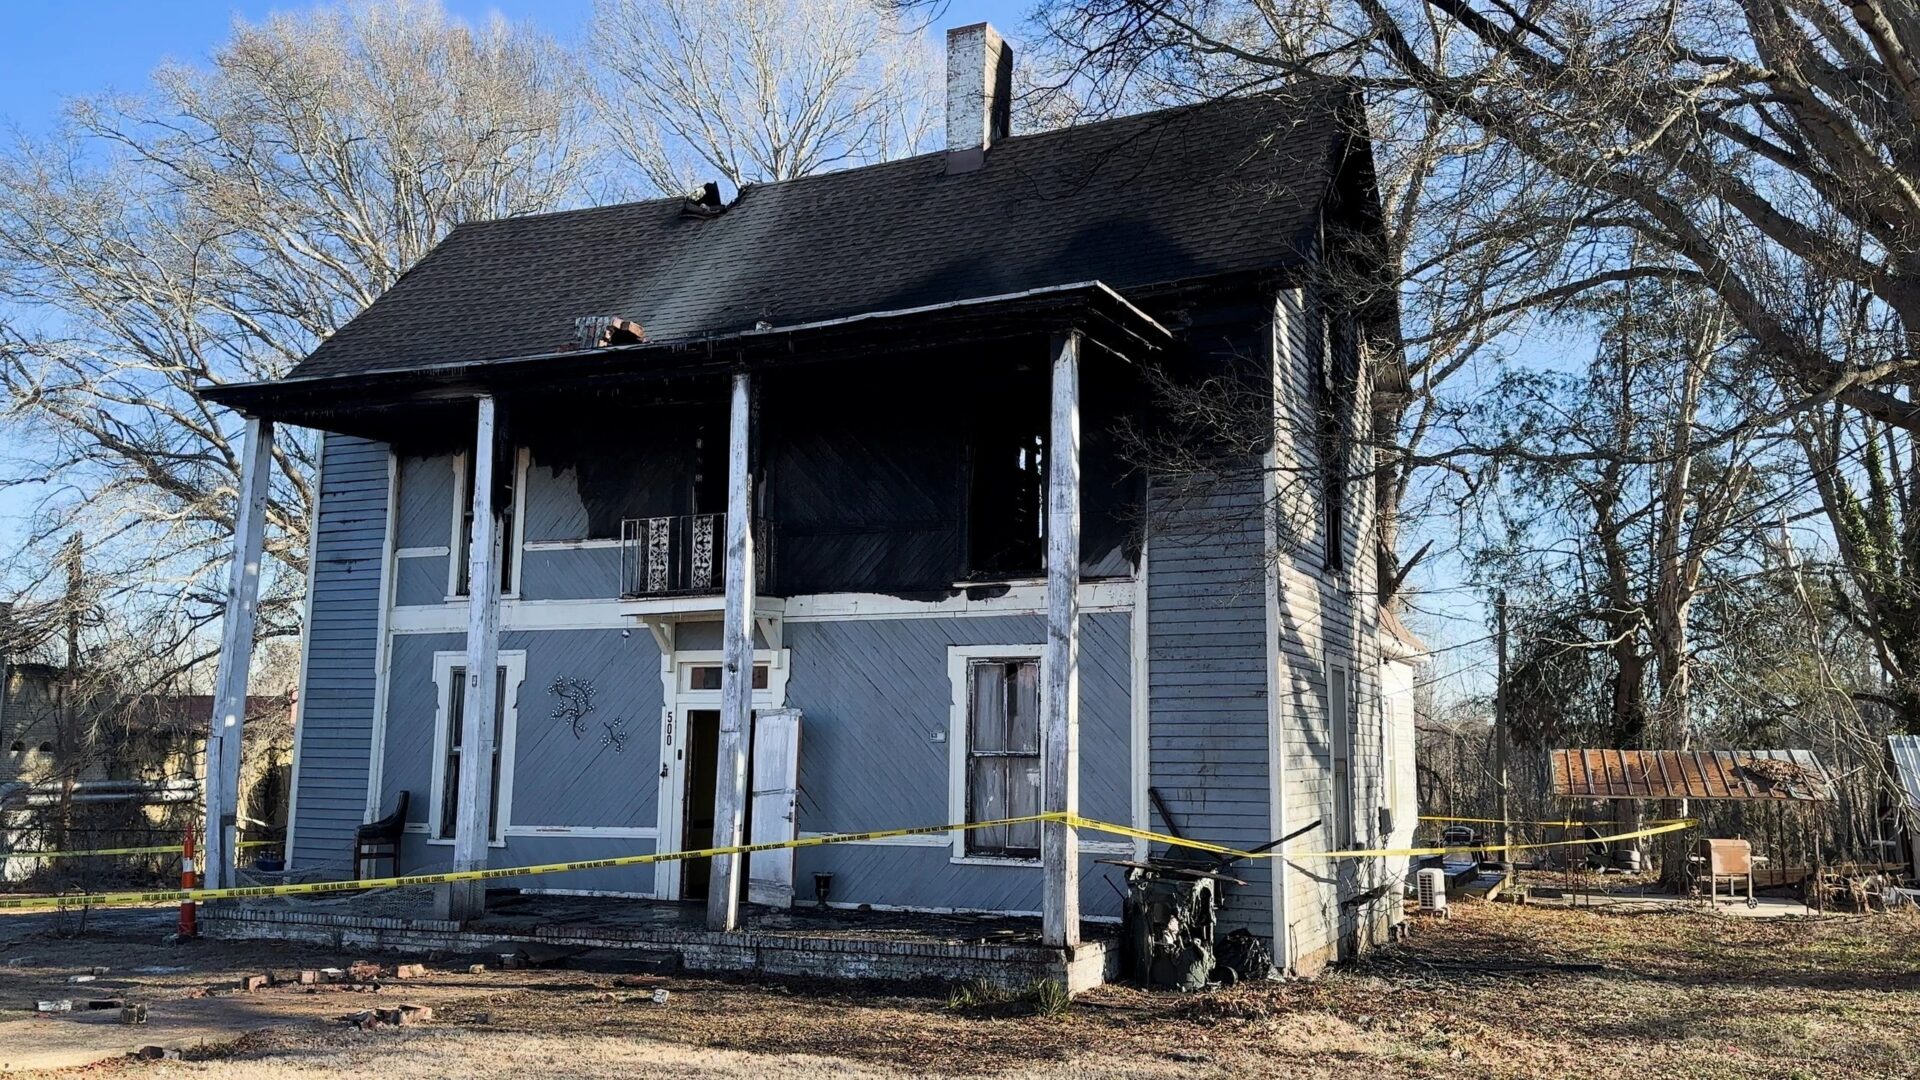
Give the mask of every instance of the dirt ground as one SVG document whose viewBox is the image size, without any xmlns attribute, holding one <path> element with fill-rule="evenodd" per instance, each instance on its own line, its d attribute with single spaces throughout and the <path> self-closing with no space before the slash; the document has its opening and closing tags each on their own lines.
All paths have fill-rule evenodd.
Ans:
<svg viewBox="0 0 1920 1080">
<path fill-rule="evenodd" d="M 1032 1000 L 982 1001 L 967 994 L 884 994 L 831 985 L 666 977 L 670 1000 L 656 1005 L 646 990 L 614 986 L 614 976 L 569 970 L 466 971 L 465 962 L 443 961 L 425 981 L 385 984 L 377 994 L 289 987 L 189 996 L 252 971 L 343 964 L 357 957 L 294 947 L 208 943 L 162 946 L 151 934 L 109 930 L 75 940 L 39 934 L 13 942 L 0 922 L 0 1056 L 21 1066 L 77 1045 L 96 1058 L 145 1040 L 187 1047 L 184 1060 L 147 1062 L 124 1059 L 40 1075 L 189 1077 L 488 1076 L 794 1077 L 934 1075 L 1176 1077 L 1275 1075 L 1310 1077 L 1869 1077 L 1920 1076 L 1920 916 L 1744 919 L 1694 912 L 1634 914 L 1468 903 L 1445 922 L 1417 921 L 1409 941 L 1315 980 L 1183 995 L 1104 987 L 1049 1015 Z M 35 998 L 103 996 L 113 992 L 150 1003 L 150 1028 L 124 1028 L 103 1014 L 43 1018 L 30 1013 Z M 338 1021 L 359 1008 L 429 1003 L 436 1017 L 421 1027 L 362 1032 Z M 88 984 L 65 981 L 97 964 L 113 968 Z"/>
</svg>

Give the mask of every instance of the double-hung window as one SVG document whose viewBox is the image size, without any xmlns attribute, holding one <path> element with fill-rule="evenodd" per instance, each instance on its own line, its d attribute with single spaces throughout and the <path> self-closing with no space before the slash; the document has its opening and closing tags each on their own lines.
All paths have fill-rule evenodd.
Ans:
<svg viewBox="0 0 1920 1080">
<path fill-rule="evenodd" d="M 1041 812 L 1042 779 L 1039 660 L 1031 658 L 979 658 L 966 661 L 966 717 L 964 774 L 967 822 L 978 822 L 1035 815 Z M 972 856 L 1030 859 L 1039 858 L 1040 824 L 1035 822 L 974 828 L 965 832 L 965 854 Z"/>
<path fill-rule="evenodd" d="M 461 777 L 467 768 L 484 767 L 488 772 L 490 843 L 504 842 L 508 806 L 503 803 L 503 792 L 509 781 L 517 694 L 524 669 L 524 654 L 503 655 L 496 671 L 495 707 L 492 719 L 492 753 L 484 763 L 477 761 L 464 744 L 464 721 L 467 687 L 467 670 L 459 654 L 443 654 L 436 664 L 436 685 L 439 698 L 435 728 L 438 735 L 435 783 L 436 801 L 429 827 L 434 840 L 452 841 L 457 827 Z"/>
<path fill-rule="evenodd" d="M 457 524 L 452 559 L 453 596 L 467 596 L 470 591 L 470 562 L 475 530 L 472 484 L 473 476 L 472 453 L 468 452 L 455 458 L 455 488 Z M 495 467 L 501 490 L 495 495 L 500 501 L 501 548 L 499 558 L 499 574 L 503 596 L 515 593 L 514 571 L 515 529 L 515 482 L 518 469 L 518 454 L 508 454 L 505 461 L 496 463 Z"/>
</svg>

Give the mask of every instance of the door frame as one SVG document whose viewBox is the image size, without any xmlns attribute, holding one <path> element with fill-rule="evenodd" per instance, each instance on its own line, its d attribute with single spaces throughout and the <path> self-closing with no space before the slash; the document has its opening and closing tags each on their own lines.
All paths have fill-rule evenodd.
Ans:
<svg viewBox="0 0 1920 1080">
<path fill-rule="evenodd" d="M 724 654 L 718 650 L 678 650 L 661 655 L 662 700 L 657 808 L 657 852 L 674 852 L 682 849 L 686 788 L 685 751 L 687 743 L 685 723 L 680 722 L 687 710 L 721 709 L 721 690 L 690 690 L 692 668 L 722 664 Z M 785 707 L 789 650 L 754 650 L 754 664 L 767 666 L 767 688 L 752 691 L 752 708 L 756 710 Z M 678 860 L 656 863 L 652 896 L 656 899 L 679 900 L 683 865 Z"/>
</svg>

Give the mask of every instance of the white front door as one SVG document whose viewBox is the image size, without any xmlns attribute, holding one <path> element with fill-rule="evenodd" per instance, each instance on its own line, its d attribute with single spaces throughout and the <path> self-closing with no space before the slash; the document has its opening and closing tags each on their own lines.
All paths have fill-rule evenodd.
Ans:
<svg viewBox="0 0 1920 1080">
<path fill-rule="evenodd" d="M 800 710 L 782 708 L 755 713 L 752 747 L 750 822 L 750 844 L 786 842 L 797 838 L 797 771 L 801 716 Z M 752 853 L 749 858 L 747 902 L 784 908 L 792 906 L 794 891 L 794 848 Z"/>
<path fill-rule="evenodd" d="M 720 667 L 723 655 L 717 651 L 679 650 L 662 658 L 661 765 L 658 775 L 657 851 L 681 851 L 689 848 L 686 832 L 688 806 L 698 798 L 710 806 L 714 797 L 714 775 L 709 769 L 696 779 L 690 777 L 691 767 L 700 764 L 693 759 L 696 713 L 709 713 L 716 718 L 720 707 Z M 756 650 L 752 707 L 756 713 L 783 706 L 788 670 L 787 651 Z M 655 898 L 679 900 L 688 892 L 687 863 L 676 860 L 655 864 Z"/>
</svg>

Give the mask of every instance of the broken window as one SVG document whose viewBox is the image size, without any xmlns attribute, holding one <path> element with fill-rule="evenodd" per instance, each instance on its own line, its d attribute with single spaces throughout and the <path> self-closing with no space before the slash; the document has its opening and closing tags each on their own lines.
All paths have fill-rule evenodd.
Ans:
<svg viewBox="0 0 1920 1080">
<path fill-rule="evenodd" d="M 468 596 L 471 551 L 474 529 L 471 454 L 456 457 L 456 497 L 461 523 L 454 553 L 455 596 Z M 514 592 L 513 569 L 514 532 L 515 476 L 517 469 L 517 454 L 509 454 L 507 462 L 496 465 L 496 475 L 502 482 L 502 490 L 499 494 L 502 544 L 499 559 L 500 588 L 503 594 L 510 595 Z"/>
<path fill-rule="evenodd" d="M 442 758 L 441 799 L 436 839 L 447 840 L 454 838 L 458 816 L 460 779 L 463 760 L 463 740 L 466 670 L 464 666 L 454 666 L 449 671 L 444 693 L 446 739 Z M 504 665 L 497 669 L 489 802 L 489 822 L 493 841 L 498 842 L 504 838 L 504 824 L 500 810 L 501 762 L 508 689 L 507 671 Z"/>
<path fill-rule="evenodd" d="M 975 579 L 1038 576 L 1044 572 L 1047 438 L 1050 415 L 1049 374 L 1037 364 L 1017 369 L 999 381 L 990 400 L 979 401 L 975 413 L 967 494 L 968 574 Z"/>
<path fill-rule="evenodd" d="M 967 822 L 978 822 L 1040 814 L 1042 777 L 1039 692 L 1040 664 L 1034 659 L 1005 660 L 975 660 L 968 664 Z M 986 826 L 965 832 L 967 854 L 1037 860 L 1040 846 L 1040 823 Z"/>
</svg>

